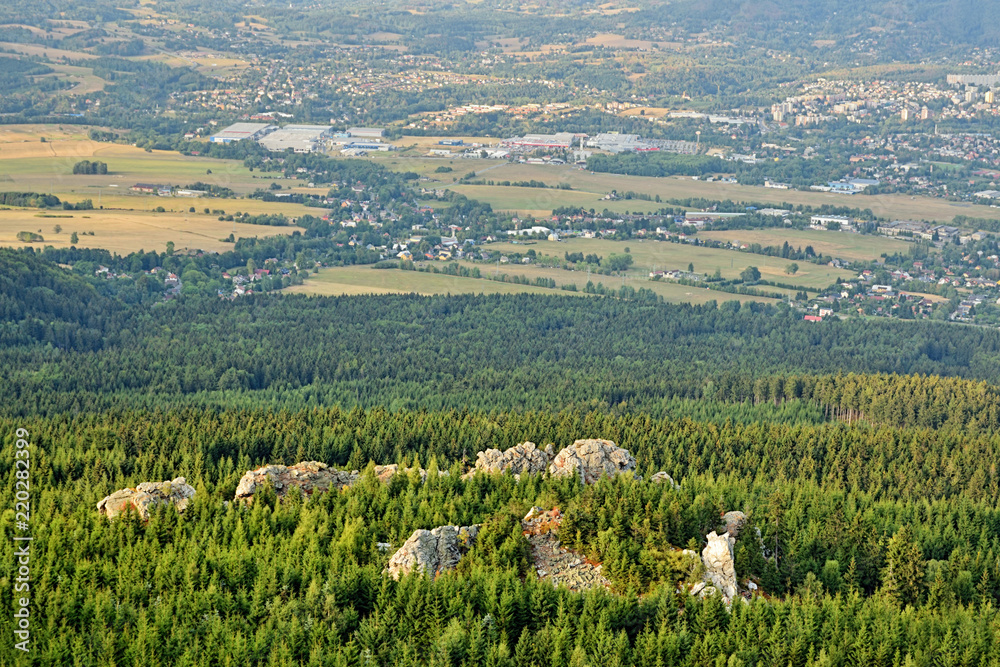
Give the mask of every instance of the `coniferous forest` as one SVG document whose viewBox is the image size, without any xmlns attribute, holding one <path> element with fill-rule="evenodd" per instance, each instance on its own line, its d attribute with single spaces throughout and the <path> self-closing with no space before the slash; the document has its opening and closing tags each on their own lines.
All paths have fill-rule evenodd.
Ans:
<svg viewBox="0 0 1000 667">
<path fill-rule="evenodd" d="M 786 308 L 729 302 L 692 306 L 664 304 L 650 295 L 574 297 L 524 295 L 420 297 L 413 295 L 324 298 L 262 294 L 232 302 L 195 295 L 150 305 L 138 283 L 132 292 L 64 269 L 29 252 L 0 251 L 1 488 L 0 665 L 482 665 L 509 666 L 1000 665 L 1000 405 L 1000 331 L 936 323 L 872 320 L 806 322 Z M 581 438 L 607 438 L 633 454 L 637 474 L 605 477 L 592 484 L 545 474 L 466 474 L 482 450 L 530 441 L 560 449 Z M 520 519 L 533 507 L 561 510 L 560 546 L 602 567 L 609 586 L 579 592 L 539 577 Z M 737 576 L 756 590 L 728 605 L 719 595 L 689 595 L 692 572 L 681 550 L 702 551 L 707 533 L 725 530 L 722 515 L 736 509 L 748 517 L 733 549 Z M 483 527 L 454 570 L 392 578 L 384 572 L 392 552 L 415 531 L 449 524 Z M 233 499 L 244 473 L 267 464 L 293 465 L 304 460 L 361 472 L 356 484 L 311 495 L 265 487 L 247 504 Z M 18 437 L 30 441 L 31 543 L 31 653 L 14 650 L 16 588 Z M 119 489 L 180 477 L 196 490 L 186 510 L 160 503 L 146 521 L 130 511 L 110 521 L 95 510 L 98 501 Z M 383 481 L 373 466 L 394 463 L 405 470 Z M 651 482 L 659 470 L 678 484 Z"/>
</svg>

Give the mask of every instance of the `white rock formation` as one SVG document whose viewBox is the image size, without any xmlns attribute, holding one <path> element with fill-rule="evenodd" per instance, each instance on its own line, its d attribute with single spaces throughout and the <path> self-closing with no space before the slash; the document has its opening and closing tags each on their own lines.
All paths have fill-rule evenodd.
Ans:
<svg viewBox="0 0 1000 667">
<path fill-rule="evenodd" d="M 729 603 L 737 595 L 738 591 L 734 560 L 733 547 L 736 539 L 726 534 L 719 536 L 713 531 L 707 535 L 708 542 L 702 553 L 702 559 L 706 569 L 705 580 L 712 584 L 723 594 L 725 601 Z"/>
</svg>

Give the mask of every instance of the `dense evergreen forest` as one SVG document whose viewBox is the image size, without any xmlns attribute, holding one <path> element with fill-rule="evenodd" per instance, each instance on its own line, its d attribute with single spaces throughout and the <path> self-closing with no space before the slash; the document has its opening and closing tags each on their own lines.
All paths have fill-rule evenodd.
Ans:
<svg viewBox="0 0 1000 667">
<path fill-rule="evenodd" d="M 195 295 L 153 302 L 28 252 L 0 251 L 1 476 L 0 608 L 14 609 L 16 429 L 26 429 L 31 445 L 31 652 L 12 649 L 13 617 L 0 614 L 0 664 L 61 665 L 700 665 L 1000 665 L 996 606 L 1000 603 L 999 332 L 980 327 L 902 321 L 804 322 L 788 309 L 733 302 L 679 307 L 646 297 L 474 296 L 420 297 L 413 295 L 328 298 L 270 295 L 227 301 Z M 544 475 L 463 477 L 479 451 L 530 441 L 560 446 L 588 437 L 611 439 L 635 455 L 638 477 L 616 476 L 589 486 Z M 761 593 L 745 604 L 683 593 L 677 548 L 699 549 L 724 512 L 736 509 L 750 518 L 734 549 L 738 574 L 759 584 Z M 519 520 L 531 506 L 562 508 L 561 544 L 602 565 L 611 587 L 580 593 L 537 578 Z M 395 580 L 382 573 L 389 556 L 378 544 L 400 545 L 416 528 L 483 523 L 480 535 L 453 572 Z M 280 498 L 267 488 L 249 506 L 232 500 L 241 476 L 257 466 L 313 460 L 366 473 L 349 489 Z M 147 523 L 130 514 L 110 522 L 94 510 L 98 500 L 118 489 L 184 476 L 197 492 L 184 513 L 162 504 Z M 384 483 L 375 478 L 371 463 L 424 467 L 430 475 L 401 474 Z M 649 482 L 657 470 L 669 473 L 679 486 Z"/>
</svg>

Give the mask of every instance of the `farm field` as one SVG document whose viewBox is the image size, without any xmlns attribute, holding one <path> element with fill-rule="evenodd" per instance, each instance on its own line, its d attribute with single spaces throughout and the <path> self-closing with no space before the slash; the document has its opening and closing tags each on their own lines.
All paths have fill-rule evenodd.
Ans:
<svg viewBox="0 0 1000 667">
<path fill-rule="evenodd" d="M 173 241 L 177 250 L 188 249 L 221 252 L 232 249 L 233 244 L 220 241 L 234 231 L 234 223 L 217 220 L 217 216 L 199 213 L 126 211 L 109 210 L 77 211 L 22 209 L 0 210 L 0 246 L 28 246 L 39 247 L 51 245 L 57 248 L 71 247 L 70 238 L 73 231 L 78 233 L 77 247 L 101 248 L 122 255 L 141 250 L 165 250 L 167 243 Z M 248 238 L 291 234 L 300 228 L 241 224 L 236 223 L 234 236 Z M 25 243 L 18 240 L 17 235 L 21 230 L 41 234 L 45 241 L 36 243 Z M 60 233 L 54 232 L 56 225 L 62 228 Z"/>
<path fill-rule="evenodd" d="M 736 300 L 743 302 L 752 301 L 768 303 L 775 303 L 777 299 L 762 297 L 732 294 L 665 281 L 655 281 L 648 279 L 648 273 L 633 272 L 626 276 L 624 282 L 621 276 L 611 276 L 594 274 L 590 275 L 585 271 L 570 271 L 559 268 L 543 267 L 532 265 L 504 265 L 499 268 L 498 272 L 510 276 L 522 276 L 533 280 L 537 278 L 549 278 L 554 280 L 559 287 L 571 284 L 576 286 L 579 292 L 558 289 L 552 290 L 564 294 L 581 294 L 589 279 L 595 286 L 601 284 L 610 289 L 618 289 L 624 284 L 634 289 L 647 288 L 663 298 L 666 302 L 700 304 L 713 300 L 720 302 Z M 498 270 L 482 265 L 468 262 L 459 263 L 468 267 L 477 266 L 486 274 L 492 274 Z M 791 294 L 788 290 L 783 290 L 767 287 L 761 289 Z"/>
<path fill-rule="evenodd" d="M 239 192 L 249 192 L 262 186 L 240 162 L 187 156 L 171 151 L 146 151 L 138 147 L 97 142 L 88 139 L 86 126 L 58 126 L 13 125 L 0 127 L 0 189 L 51 192 L 57 195 L 80 187 L 115 184 L 126 189 L 137 181 L 161 184 L 184 185 L 199 181 L 227 187 Z M 100 176 L 72 175 L 73 164 L 84 159 L 101 160 L 108 164 L 109 174 Z"/>
<path fill-rule="evenodd" d="M 799 230 L 774 228 L 755 230 L 735 230 L 699 232 L 696 238 L 709 239 L 724 242 L 736 241 L 747 244 L 759 243 L 763 246 L 774 245 L 781 245 L 786 241 L 795 248 L 811 245 L 817 253 L 851 261 L 870 261 L 879 259 L 882 254 L 907 253 L 913 245 L 904 241 L 881 236 L 867 235 L 835 231 Z"/>
<path fill-rule="evenodd" d="M 686 244 L 646 240 L 619 241 L 575 238 L 561 241 L 539 241 L 528 244 L 497 243 L 484 246 L 491 251 L 524 253 L 533 248 L 536 252 L 561 258 L 567 253 L 596 254 L 604 258 L 613 253 L 623 253 L 628 246 L 635 261 L 629 274 L 644 277 L 652 270 L 686 269 L 689 263 L 694 265 L 695 273 L 713 275 L 717 268 L 725 279 L 737 278 L 747 266 L 757 266 L 764 279 L 805 287 L 821 289 L 835 283 L 837 278 L 846 279 L 854 276 L 853 272 L 799 261 L 799 271 L 794 275 L 786 275 L 785 268 L 791 261 L 776 257 L 769 257 L 730 250 L 706 248 Z M 761 288 L 774 291 L 770 286 Z"/>
<path fill-rule="evenodd" d="M 482 177 L 493 180 L 538 180 L 551 185 L 566 183 L 581 195 L 579 202 L 597 192 L 598 197 L 615 190 L 621 193 L 628 191 L 660 196 L 663 200 L 702 197 L 715 200 L 731 200 L 736 202 L 802 205 L 817 207 L 825 205 L 848 206 L 871 210 L 875 215 L 895 219 L 909 219 L 951 222 L 957 214 L 1000 220 L 1000 209 L 927 197 L 911 197 L 903 195 L 848 196 L 829 193 L 774 189 L 726 183 L 697 181 L 684 177 L 657 178 L 594 173 L 572 166 L 503 163 Z M 540 215 L 545 208 L 543 200 L 526 201 L 521 193 L 506 187 L 453 185 L 446 186 L 471 196 L 470 191 L 501 210 L 515 210 L 525 214 Z M 608 203 L 625 204 L 631 211 L 653 211 L 662 205 L 640 200 L 628 200 Z M 605 202 L 593 202 L 585 207 L 603 210 Z M 608 205 L 609 210 L 620 210 Z"/>
<path fill-rule="evenodd" d="M 374 269 L 366 265 L 357 266 L 325 268 L 307 279 L 304 284 L 286 288 L 285 292 L 310 294 L 326 296 L 341 295 L 403 293 L 434 294 L 501 294 L 522 293 L 551 294 L 555 293 L 566 294 L 572 293 L 532 286 L 498 282 L 490 280 L 393 269 Z"/>
</svg>

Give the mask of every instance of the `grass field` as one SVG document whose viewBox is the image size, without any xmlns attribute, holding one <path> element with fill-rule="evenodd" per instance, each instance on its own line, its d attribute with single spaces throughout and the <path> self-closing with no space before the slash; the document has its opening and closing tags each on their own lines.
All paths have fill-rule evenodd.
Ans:
<svg viewBox="0 0 1000 667">
<path fill-rule="evenodd" d="M 726 183 L 698 181 L 679 177 L 657 178 L 594 173 L 572 166 L 503 163 L 482 177 L 497 181 L 539 180 L 551 185 L 566 183 L 576 191 L 575 199 L 562 191 L 552 201 L 575 201 L 574 205 L 603 210 L 605 202 L 593 201 L 612 190 L 658 195 L 664 200 L 700 197 L 715 200 L 732 200 L 737 202 L 821 206 L 825 204 L 871 209 L 875 215 L 897 219 L 933 220 L 950 223 L 957 214 L 1000 220 L 1000 209 L 927 197 L 911 197 L 903 195 L 849 196 L 830 193 L 780 190 Z M 444 185 L 491 203 L 495 208 L 538 216 L 550 214 L 547 197 L 526 197 L 521 188 L 455 185 Z M 638 200 L 613 202 L 633 211 L 649 212 L 660 208 L 660 204 Z M 456 169 L 460 175 L 480 166 L 483 162 L 469 160 L 470 168 Z M 399 159 L 401 170 L 405 170 L 405 159 Z M 620 210 L 608 205 L 609 210 Z"/>
<path fill-rule="evenodd" d="M 240 162 L 187 156 L 171 151 L 147 151 L 133 146 L 95 142 L 87 137 L 88 128 L 83 126 L 27 125 L 0 126 L 0 189 L 51 192 L 58 194 L 82 186 L 117 184 L 125 189 L 137 181 L 161 184 L 186 185 L 198 181 L 229 187 L 238 192 L 248 192 L 262 186 Z M 105 176 L 76 176 L 72 174 L 73 165 L 83 159 L 96 159 L 108 163 L 109 173 Z"/>
<path fill-rule="evenodd" d="M 907 253 L 913 245 L 907 242 L 882 236 L 873 236 L 842 232 L 782 229 L 775 228 L 762 230 L 743 230 L 699 232 L 696 237 L 724 242 L 736 241 L 747 244 L 759 243 L 763 246 L 774 245 L 780 246 L 786 241 L 795 248 L 804 247 L 811 245 L 817 253 L 851 261 L 869 261 L 879 259 L 882 254 Z"/>
<path fill-rule="evenodd" d="M 532 278 L 543 277 L 555 279 L 558 285 L 575 284 L 580 291 L 575 292 L 480 279 L 388 269 L 374 269 L 368 266 L 355 266 L 322 269 L 303 284 L 286 289 L 287 292 L 329 296 L 342 295 L 403 293 L 434 294 L 504 294 L 523 293 L 574 296 L 587 296 L 581 291 L 588 281 L 586 272 L 575 272 L 531 266 L 505 266 L 499 272 L 512 276 L 517 275 Z M 734 295 L 670 283 L 628 278 L 626 283 L 636 289 L 645 287 L 662 296 L 666 302 L 700 304 L 714 300 L 720 302 L 731 300 L 769 302 L 774 303 L 774 299 Z M 619 288 L 623 282 L 620 277 L 592 276 L 594 284 L 602 283 L 609 288 Z M 478 265 L 481 271 L 488 272 L 488 267 Z"/>
<path fill-rule="evenodd" d="M 486 274 L 492 274 L 496 272 L 510 276 L 522 276 L 533 280 L 540 277 L 553 279 L 558 286 L 573 284 L 582 292 L 589 280 L 595 285 L 601 284 L 610 289 L 617 289 L 626 284 L 636 290 L 643 288 L 649 289 L 668 302 L 702 304 L 712 300 L 720 302 L 734 300 L 743 302 L 752 301 L 774 303 L 776 299 L 732 294 L 701 288 L 683 285 L 668 281 L 653 281 L 648 278 L 648 273 L 634 272 L 626 276 L 623 282 L 622 276 L 612 276 L 589 274 L 585 271 L 575 271 L 531 265 L 503 265 L 498 269 L 478 264 L 477 266 Z M 788 291 L 765 287 L 767 291 Z M 560 293 L 575 293 L 559 289 Z M 460 262 L 471 267 L 472 263 Z"/>
<path fill-rule="evenodd" d="M 730 250 L 705 248 L 684 244 L 647 240 L 618 241 L 575 238 L 562 241 L 540 241 L 530 245 L 501 243 L 484 246 L 491 251 L 524 253 L 530 248 L 540 253 L 561 258 L 567 253 L 596 254 L 605 258 L 614 253 L 623 253 L 627 246 L 634 260 L 633 268 L 629 272 L 631 277 L 644 278 L 653 270 L 687 269 L 689 263 L 694 265 L 695 273 L 713 275 L 717 268 L 725 279 L 737 278 L 747 266 L 757 266 L 764 279 L 811 288 L 824 288 L 834 283 L 837 278 L 846 279 L 854 276 L 852 272 L 805 262 L 797 262 L 799 269 L 795 275 L 787 275 L 784 268 L 792 262 L 780 258 L 768 257 Z M 762 287 L 770 291 L 778 291 L 773 288 Z"/>
<path fill-rule="evenodd" d="M 177 250 L 186 248 L 220 252 L 232 249 L 233 245 L 219 241 L 233 232 L 234 223 L 222 221 L 211 215 L 182 213 L 157 213 L 137 211 L 40 211 L 36 209 L 0 210 L 0 246 L 40 246 L 51 245 L 58 248 L 70 247 L 71 233 L 78 232 L 77 247 L 101 248 L 123 255 L 139 250 L 165 250 L 167 242 L 173 241 Z M 290 234 L 300 228 L 291 226 L 281 227 L 235 224 L 235 237 L 260 237 Z M 42 234 L 44 242 L 31 244 L 18 241 L 16 237 L 21 230 Z M 58 235 L 54 230 L 56 224 L 63 229 Z M 92 231 L 95 235 L 84 234 Z"/>
<path fill-rule="evenodd" d="M 500 294 L 523 293 L 546 294 L 572 294 L 564 291 L 478 279 L 419 272 L 388 269 L 374 269 L 369 266 L 324 268 L 306 280 L 304 284 L 286 289 L 285 291 L 319 295 L 346 295 L 400 293 L 437 294 Z"/>
</svg>

